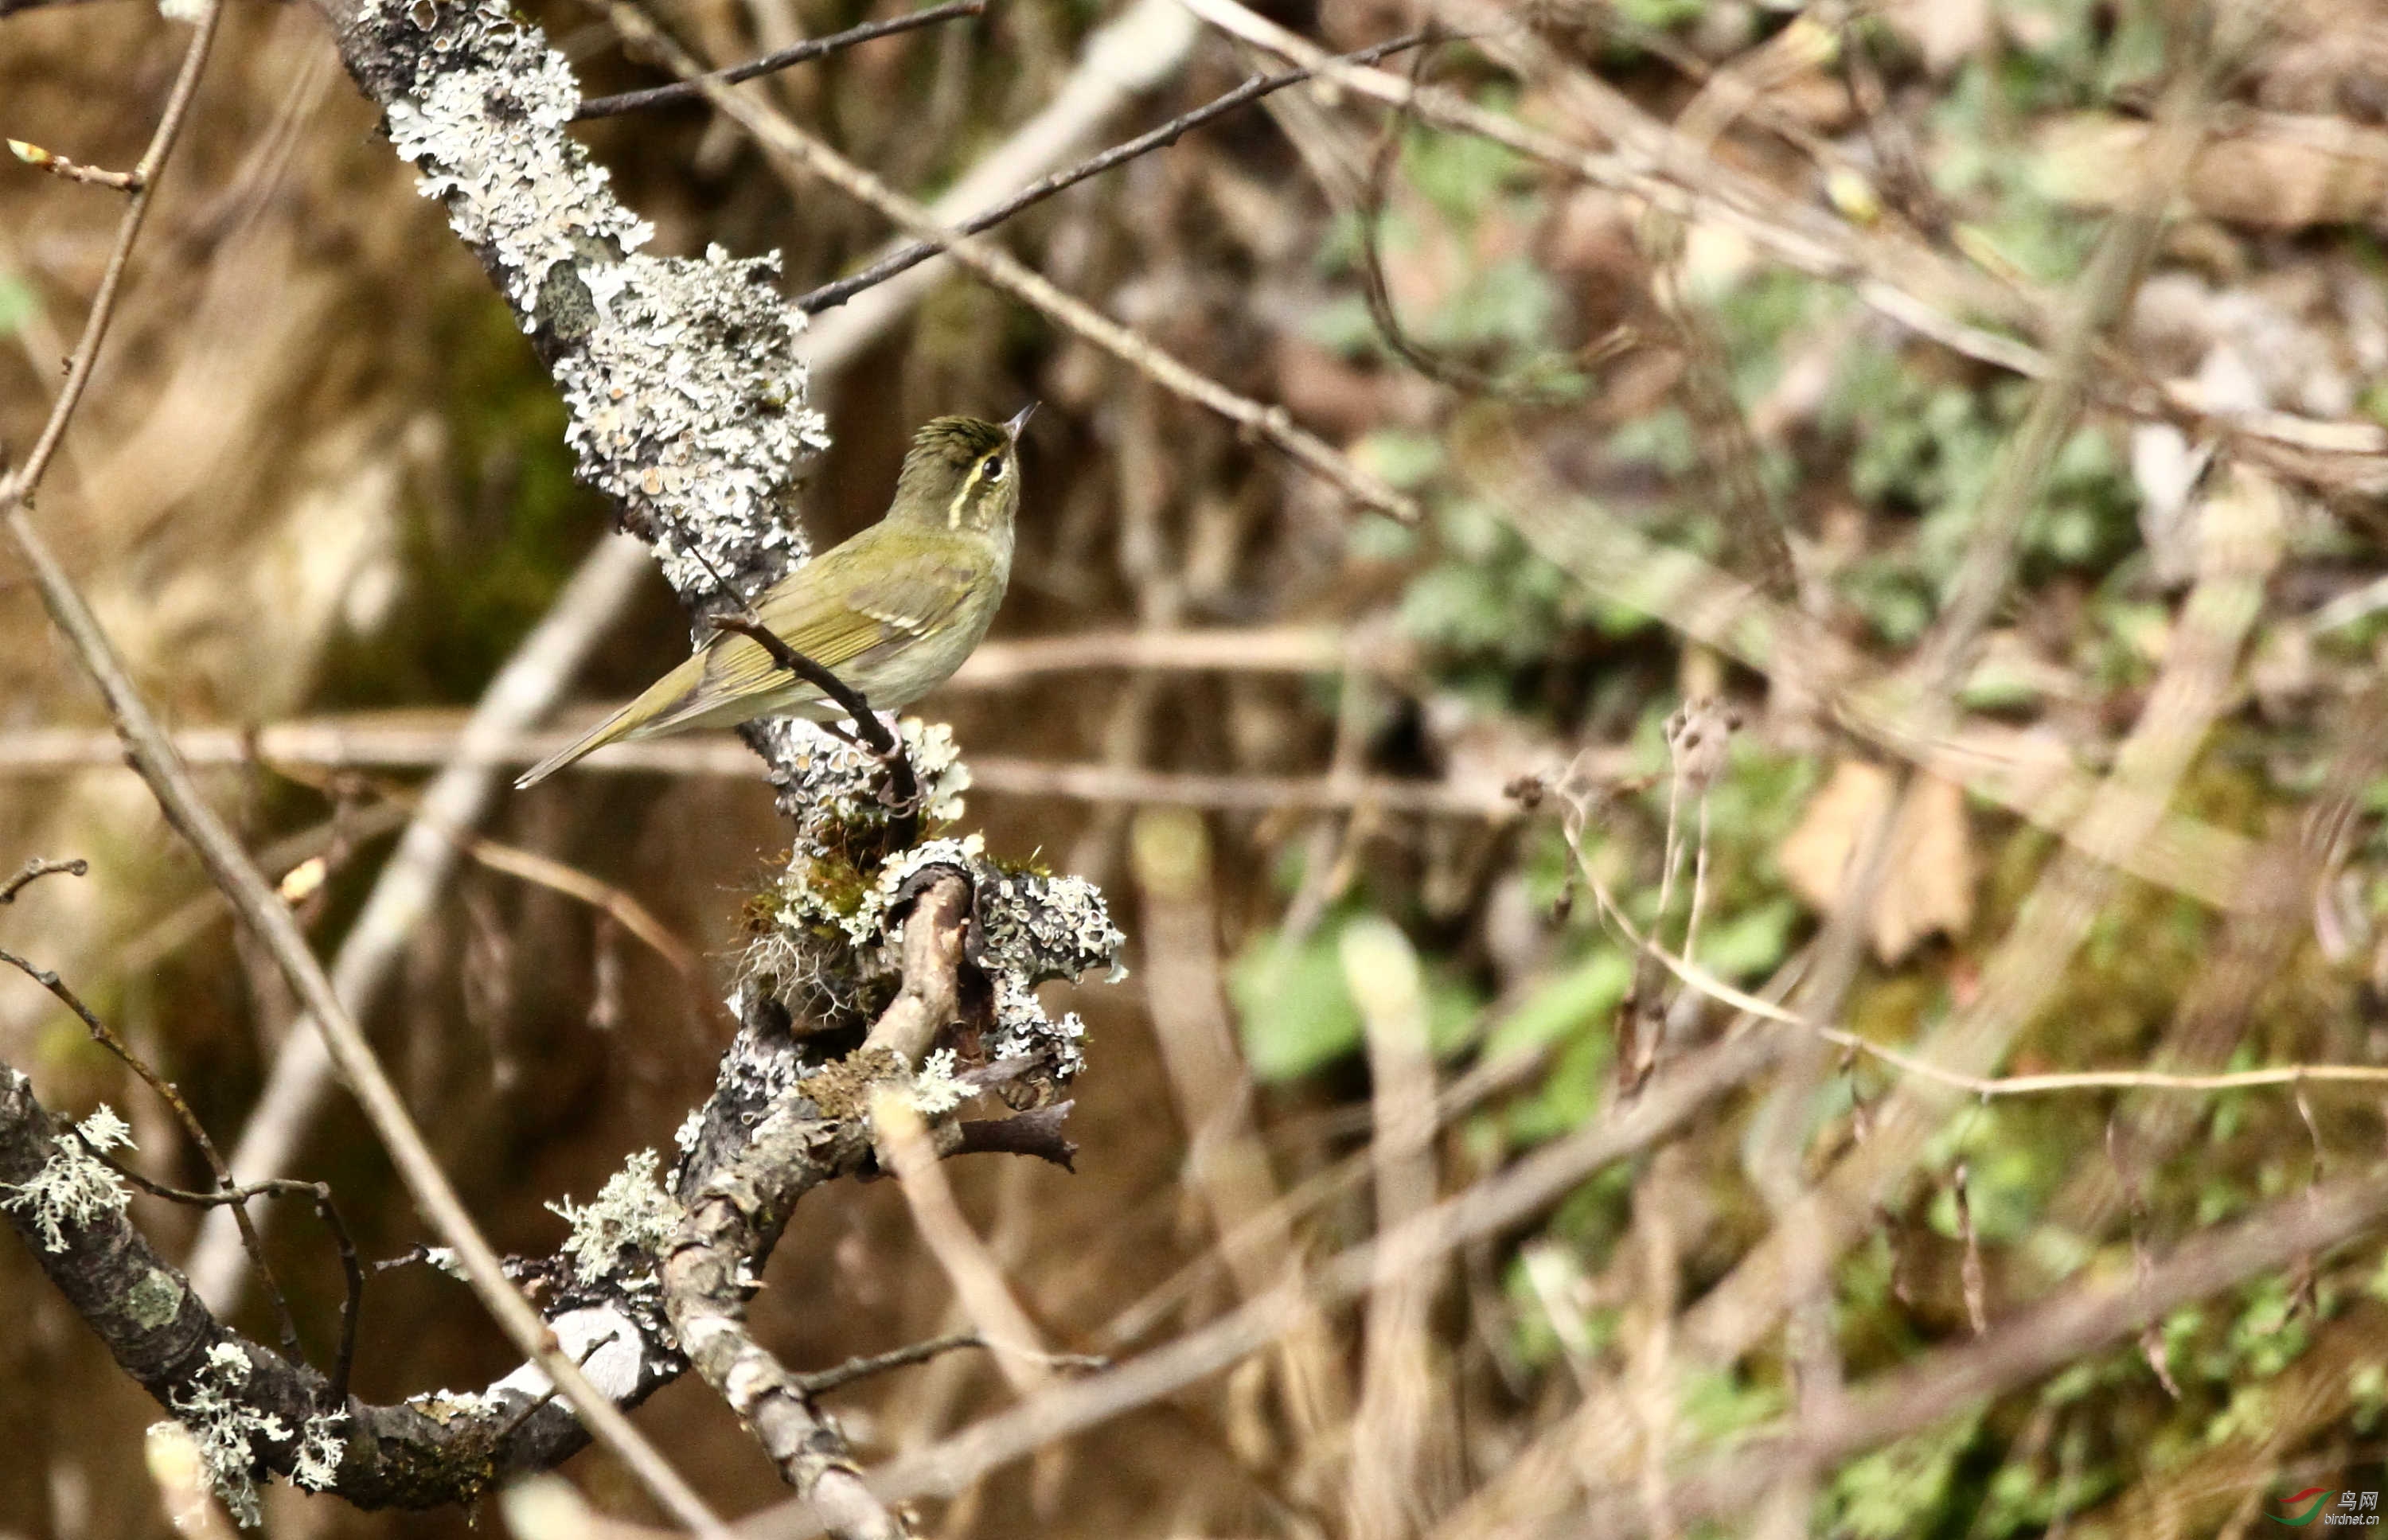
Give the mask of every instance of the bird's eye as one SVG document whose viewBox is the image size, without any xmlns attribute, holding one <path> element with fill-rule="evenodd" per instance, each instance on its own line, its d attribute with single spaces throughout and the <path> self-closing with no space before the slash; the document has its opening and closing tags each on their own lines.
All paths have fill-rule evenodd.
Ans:
<svg viewBox="0 0 2388 1540">
<path fill-rule="evenodd" d="M 983 481 L 989 485 L 999 484 L 1006 474 L 1006 463 L 1001 458 L 991 457 L 982 463 L 981 476 Z"/>
</svg>

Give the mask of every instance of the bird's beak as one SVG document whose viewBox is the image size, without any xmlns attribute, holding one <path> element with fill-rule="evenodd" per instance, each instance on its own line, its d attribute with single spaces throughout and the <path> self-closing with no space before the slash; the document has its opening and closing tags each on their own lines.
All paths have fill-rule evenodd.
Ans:
<svg viewBox="0 0 2388 1540">
<path fill-rule="evenodd" d="M 1028 422 L 1036 410 L 1039 403 L 1033 400 L 1003 424 L 1007 436 L 1011 442 L 1016 443 Z"/>
</svg>

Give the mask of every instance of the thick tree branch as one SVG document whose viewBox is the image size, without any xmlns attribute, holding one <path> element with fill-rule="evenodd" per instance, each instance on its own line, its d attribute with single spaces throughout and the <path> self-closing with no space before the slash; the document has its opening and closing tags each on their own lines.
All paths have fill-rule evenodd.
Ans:
<svg viewBox="0 0 2388 1540">
<path fill-rule="evenodd" d="M 803 322 L 771 292 L 771 261 L 664 260 L 636 255 L 647 234 L 563 129 L 578 99 L 568 71 L 536 32 L 496 5 L 422 6 L 370 0 L 330 7 L 349 71 L 388 115 L 388 131 L 522 322 L 562 387 L 581 477 L 614 499 L 629 529 L 665 542 L 665 573 L 699 609 L 714 605 L 717 572 L 737 596 L 769 583 L 805 550 L 782 504 L 799 457 L 824 442 L 791 340 Z M 194 1387 L 253 1426 L 256 1469 L 288 1471 L 368 1506 L 469 1498 L 494 1474 L 553 1463 L 594 1430 L 683 1527 L 718 1535 L 722 1526 L 618 1411 L 680 1370 L 662 1320 L 588 1265 L 600 1238 L 575 1233 L 575 1269 L 547 1266 L 548 1319 L 531 1309 L 459 1203 L 291 915 L 203 798 L 79 592 L 33 527 L 25 506 L 88 374 L 157 165 L 188 102 L 211 12 L 148 157 L 66 394 L 24 469 L 0 486 L 0 511 L 58 626 L 106 700 L 133 766 L 288 979 L 417 1201 L 479 1296 L 531 1362 L 488 1393 L 424 1411 L 400 1407 L 391 1449 L 365 1409 L 331 1407 L 303 1370 L 229 1335 L 171 1269 L 108 1270 L 110 1258 L 148 1257 L 145 1242 L 102 1205 L 11 1217 L 56 1242 L 61 1284 L 88 1316 L 133 1303 L 151 1323 L 183 1321 L 171 1361 L 142 1380 L 186 1421 L 202 1420 Z M 791 1051 L 783 1004 L 750 985 L 749 1023 L 690 1140 L 686 1192 L 753 1193 L 760 1205 L 695 1200 L 690 1220 L 738 1227 L 742 1264 L 762 1265 L 795 1196 L 815 1181 L 865 1168 L 868 1139 L 837 1156 L 855 1108 L 807 1114 L 786 1095 L 811 1067 Z M 999 895 L 973 915 L 972 991 L 915 991 L 908 1009 L 934 1030 L 966 1010 L 989 1052 L 1028 1065 L 1050 1086 L 1076 1072 L 1078 1024 L 1048 1021 L 1032 990 L 1111 958 L 1120 940 L 1095 892 L 1068 879 L 1005 873 Z M 911 853 L 893 870 L 856 872 L 867 909 L 818 913 L 792 880 L 790 934 L 843 936 L 827 957 L 846 1000 L 881 988 L 874 942 L 923 885 L 961 887 L 995 867 L 950 839 Z M 846 751 L 784 723 L 749 734 L 779 773 L 811 849 L 854 850 L 843 834 L 886 814 L 857 795 L 870 781 Z M 858 1534 L 893 1533 L 856 1483 L 833 1474 L 834 1450 L 799 1450 L 801 1400 L 768 1406 L 725 1383 L 777 1453 L 820 1469 L 807 1483 L 828 1513 Z M 28 1180 L 54 1166 L 58 1145 L 26 1096 L 11 1174 Z M 949 974 L 961 967 L 960 906 L 943 902 L 915 933 Z M 744 1109 L 777 1107 L 787 1143 L 746 1139 Z M 328 1420 L 351 1416 L 356 1449 L 326 1443 Z M 462 1431 L 429 1449 L 407 1419 Z M 943 769 L 953 765 L 949 740 L 932 739 Z M 874 1054 L 870 1061 L 903 1072 L 902 1058 Z M 439 1458 L 451 1445 L 473 1452 L 463 1463 Z M 229 1464 L 246 1481 L 250 1453 Z"/>
<path fill-rule="evenodd" d="M 971 890 L 962 873 L 945 867 L 932 875 L 905 924 L 903 990 L 857 1054 L 789 1087 L 760 1123 L 749 1145 L 685 1195 L 686 1216 L 661 1258 L 666 1309 L 693 1368 L 724 1396 L 787 1480 L 841 1540 L 892 1540 L 905 1529 L 866 1489 L 840 1438 L 813 1406 L 809 1387 L 748 1332 L 745 1303 L 798 1198 L 824 1180 L 865 1170 L 874 1160 L 869 1098 L 874 1085 L 901 1086 L 936 1032 L 955 1018 Z"/>
<path fill-rule="evenodd" d="M 0 1207 L 38 1264 L 126 1373 L 170 1412 L 183 1416 L 210 1381 L 235 1404 L 250 1432 L 257 1472 L 293 1473 L 309 1437 L 326 1438 L 337 1450 L 320 1485 L 361 1508 L 423 1508 L 474 1500 L 498 1475 L 548 1468 L 587 1444 L 588 1436 L 566 1406 L 551 1406 L 523 1419 L 535 1395 L 512 1386 L 376 1407 L 346 1397 L 324 1377 L 232 1332 L 209 1310 L 181 1273 L 159 1256 L 120 1205 L 60 1219 L 58 1244 L 50 1244 L 31 1204 L 10 1200 Z M 62 1163 L 87 1157 L 35 1099 L 29 1079 L 0 1064 L 0 1187 L 19 1191 Z M 635 1371 L 617 1392 L 633 1405 L 671 1377 Z M 226 1354 L 237 1355 L 236 1381 L 225 1385 Z M 629 1354 L 628 1362 L 669 1354 Z"/>
<path fill-rule="evenodd" d="M 472 1285 L 510 1338 L 555 1379 L 575 1408 L 680 1522 L 710 1535 L 722 1528 L 695 1494 L 558 1346 L 554 1336 L 511 1283 L 433 1157 L 352 1016 L 349 1014 L 289 912 L 207 802 L 129 676 L 112 641 L 28 516 L 27 504 L 70 420 L 108 329 L 125 265 L 161 168 L 186 113 L 222 11 L 212 4 L 205 11 L 161 120 L 136 169 L 139 185 L 128 205 L 103 283 L 52 413 L 26 462 L 0 485 L 0 516 L 31 570 L 43 601 L 79 663 L 101 692 L 130 757 L 171 822 L 194 847 L 211 877 L 260 940 L 316 1020 L 335 1065 L 355 1092 L 419 1207 L 460 1256 Z"/>
</svg>

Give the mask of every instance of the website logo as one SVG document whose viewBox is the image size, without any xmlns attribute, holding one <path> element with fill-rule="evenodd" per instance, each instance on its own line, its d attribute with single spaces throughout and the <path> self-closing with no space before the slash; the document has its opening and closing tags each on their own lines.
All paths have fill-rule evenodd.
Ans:
<svg viewBox="0 0 2388 1540">
<path fill-rule="evenodd" d="M 2345 1525 L 2375 1528 L 2379 1523 L 2379 1492 L 2311 1487 L 2279 1501 L 2282 1511 L 2267 1514 L 2273 1521 L 2287 1527 L 2303 1528 L 2318 1522 L 2325 1526 Z"/>
<path fill-rule="evenodd" d="M 2282 1505 L 2288 1511 L 2282 1514 L 2267 1514 L 2277 1522 L 2292 1527 L 2304 1527 L 2312 1524 L 2332 1495 L 2332 1490 L 2321 1487 L 2309 1488 L 2282 1500 Z"/>
</svg>

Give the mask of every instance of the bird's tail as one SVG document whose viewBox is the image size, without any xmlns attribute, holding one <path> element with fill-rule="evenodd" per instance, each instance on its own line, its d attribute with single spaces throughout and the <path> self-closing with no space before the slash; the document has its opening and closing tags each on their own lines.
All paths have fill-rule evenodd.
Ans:
<svg viewBox="0 0 2388 1540">
<path fill-rule="evenodd" d="M 700 688 L 706 664 L 706 654 L 700 651 L 564 750 L 536 764 L 514 782 L 516 789 L 527 789 L 598 749 L 620 739 L 651 737 L 702 724 L 711 704 Z"/>
<path fill-rule="evenodd" d="M 517 789 L 530 788 L 588 754 L 633 732 L 653 712 L 641 709 L 645 704 L 643 697 L 622 707 L 566 748 L 544 759 L 517 778 L 514 784 Z"/>
</svg>

